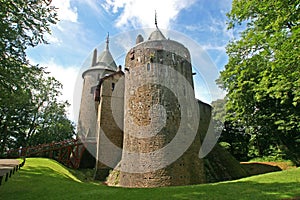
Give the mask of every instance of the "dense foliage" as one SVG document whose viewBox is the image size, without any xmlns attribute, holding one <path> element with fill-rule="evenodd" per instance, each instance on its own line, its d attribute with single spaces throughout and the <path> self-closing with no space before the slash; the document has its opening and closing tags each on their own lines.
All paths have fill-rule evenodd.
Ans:
<svg viewBox="0 0 300 200">
<path fill-rule="evenodd" d="M 249 150 L 254 145 L 250 143 L 250 138 L 251 138 L 250 134 L 247 133 L 245 128 L 243 125 L 233 121 L 226 119 L 226 111 L 224 106 L 227 102 L 223 99 L 219 99 L 217 100 L 212 102 L 212 106 L 213 108 L 212 112 L 212 116 L 214 120 L 216 129 L 218 133 L 221 133 L 218 139 L 218 142 L 232 154 L 237 160 L 242 161 L 247 161 L 254 156 Z"/>
<path fill-rule="evenodd" d="M 244 31 L 241 32 L 239 38 L 232 41 L 227 45 L 227 53 L 229 57 L 229 61 L 222 72 L 219 81 L 220 85 L 228 92 L 226 98 L 227 120 L 228 120 L 242 125 L 251 136 L 251 139 L 256 146 L 258 156 L 269 155 L 271 149 L 275 149 L 282 152 L 289 158 L 299 165 L 300 161 L 300 71 L 299 63 L 300 63 L 299 51 L 300 37 L 300 0 L 276 0 L 272 1 L 266 0 L 233 0 L 231 10 L 228 14 L 229 22 L 229 29 L 241 28 L 245 27 Z"/>
<path fill-rule="evenodd" d="M 56 80 L 48 75 L 42 67 L 30 65 L 27 60 L 25 51 L 29 46 L 34 47 L 41 43 L 47 43 L 44 39 L 44 33 L 50 33 L 49 26 L 57 21 L 55 8 L 50 6 L 51 0 L 0 0 L 0 155 L 9 148 L 14 148 L 42 143 L 70 138 L 73 134 L 74 126 L 67 118 L 65 112 L 68 102 L 59 102 L 58 99 L 62 85 Z"/>
</svg>

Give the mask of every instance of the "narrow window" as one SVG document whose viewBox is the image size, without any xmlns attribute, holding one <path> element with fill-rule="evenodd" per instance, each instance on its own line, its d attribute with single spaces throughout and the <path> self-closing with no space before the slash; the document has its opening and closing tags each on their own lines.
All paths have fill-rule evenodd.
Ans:
<svg viewBox="0 0 300 200">
<path fill-rule="evenodd" d="M 114 91 L 115 87 L 115 83 L 112 83 L 112 91 Z"/>
<path fill-rule="evenodd" d="M 172 53 L 172 59 L 174 65 L 176 62 L 175 57 L 175 53 Z"/>
<path fill-rule="evenodd" d="M 147 71 L 150 71 L 150 63 L 147 63 Z"/>
</svg>

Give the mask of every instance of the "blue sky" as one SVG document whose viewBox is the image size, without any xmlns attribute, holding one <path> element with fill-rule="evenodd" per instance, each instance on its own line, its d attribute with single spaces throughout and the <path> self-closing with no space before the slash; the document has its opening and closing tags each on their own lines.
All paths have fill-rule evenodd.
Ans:
<svg viewBox="0 0 300 200">
<path fill-rule="evenodd" d="M 227 56 L 225 50 L 225 46 L 236 34 L 226 29 L 226 13 L 231 9 L 231 0 L 134 0 L 53 0 L 51 4 L 58 8 L 58 16 L 61 20 L 55 25 L 51 26 L 52 34 L 46 37 L 50 44 L 37 46 L 33 49 L 28 49 L 27 54 L 30 61 L 34 63 L 38 63 L 42 66 L 47 66 L 52 75 L 56 77 L 64 86 L 62 99 L 68 100 L 72 105 L 69 111 L 70 118 L 77 122 L 78 108 L 78 100 L 74 100 L 74 88 L 76 93 L 80 93 L 80 73 L 87 67 L 87 60 L 94 48 L 98 47 L 99 51 L 103 49 L 107 32 L 109 32 L 111 40 L 110 45 L 111 52 L 116 59 L 118 64 L 124 65 L 122 58 L 128 49 L 135 44 L 126 37 L 129 33 L 134 36 L 141 31 L 145 39 L 148 37 L 148 28 L 154 28 L 154 12 L 157 11 L 158 26 L 166 36 L 183 43 L 186 47 L 190 48 L 193 66 L 198 67 L 199 71 L 196 76 L 196 96 L 207 103 L 223 95 L 220 93 L 208 96 L 205 92 L 201 93 L 203 87 L 211 87 L 210 94 L 217 86 L 208 86 L 215 84 L 213 80 L 224 67 L 227 61 Z M 114 46 L 122 46 L 121 50 L 114 50 Z M 125 44 L 121 45 L 115 41 L 120 41 L 120 37 Z"/>
</svg>

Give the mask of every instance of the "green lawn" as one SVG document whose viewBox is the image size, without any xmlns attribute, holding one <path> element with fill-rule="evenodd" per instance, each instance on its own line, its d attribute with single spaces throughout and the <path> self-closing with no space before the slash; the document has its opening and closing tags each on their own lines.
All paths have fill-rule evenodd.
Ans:
<svg viewBox="0 0 300 200">
<path fill-rule="evenodd" d="M 106 186 L 99 183 L 90 181 L 84 182 L 79 180 L 82 176 L 74 177 L 74 171 L 71 171 L 52 160 L 40 158 L 28 158 L 24 167 L 7 182 L 0 186 L 0 199 L 6 200 L 15 199 L 26 199 L 30 200 L 55 199 L 72 200 L 83 199 L 87 200 L 98 199 L 112 199 L 116 200 L 121 199 L 209 199 L 220 199 L 224 200 L 231 199 L 286 199 L 296 197 L 300 197 L 300 168 L 250 177 L 234 181 L 188 186 L 138 189 L 124 188 L 115 188 Z"/>
</svg>

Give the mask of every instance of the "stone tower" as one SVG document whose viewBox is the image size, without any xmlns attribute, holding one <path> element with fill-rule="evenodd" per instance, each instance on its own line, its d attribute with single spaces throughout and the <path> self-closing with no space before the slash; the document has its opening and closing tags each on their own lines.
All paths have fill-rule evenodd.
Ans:
<svg viewBox="0 0 300 200">
<path fill-rule="evenodd" d="M 181 44 L 175 41 L 167 39 L 158 28 L 155 19 L 156 29 L 145 42 L 140 34 L 136 40 L 136 45 L 126 54 L 125 67 L 126 71 L 125 76 L 124 107 L 124 134 L 122 158 L 120 165 L 119 185 L 126 187 L 154 187 L 174 185 L 184 185 L 201 183 L 205 182 L 203 160 L 198 158 L 198 154 L 200 147 L 200 134 L 196 132 L 198 129 L 199 117 L 194 118 L 194 114 L 198 115 L 198 107 L 194 94 L 191 62 L 189 50 Z"/>
<path fill-rule="evenodd" d="M 92 59 L 92 63 L 90 67 L 83 72 L 82 76 L 84 80 L 83 85 L 81 100 L 77 131 L 78 133 L 78 137 L 87 140 L 92 143 L 96 141 L 97 133 L 96 135 L 97 119 L 97 111 L 95 105 L 94 96 L 94 92 L 98 84 L 99 80 L 105 76 L 116 72 L 117 68 L 116 64 L 109 50 L 109 36 L 107 36 L 106 45 L 105 49 L 98 57 L 97 53 L 97 49 L 94 50 Z M 96 146 L 90 145 L 88 149 L 93 156 L 96 156 Z"/>
</svg>

